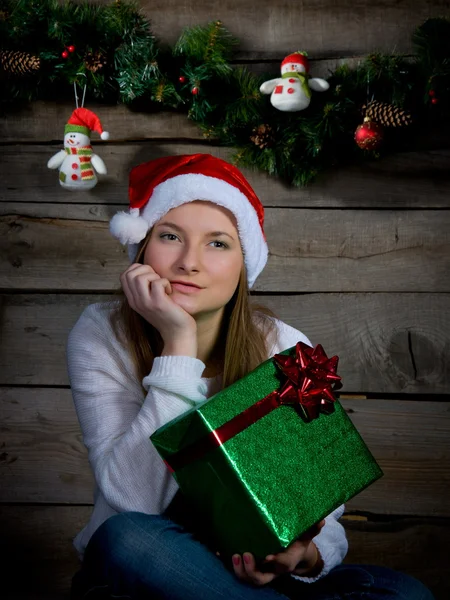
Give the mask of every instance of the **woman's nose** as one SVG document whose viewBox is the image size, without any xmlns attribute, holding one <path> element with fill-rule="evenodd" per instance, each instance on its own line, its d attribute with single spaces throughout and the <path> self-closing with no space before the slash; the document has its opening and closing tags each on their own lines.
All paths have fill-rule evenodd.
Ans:
<svg viewBox="0 0 450 600">
<path fill-rule="evenodd" d="M 184 272 L 195 272 L 199 270 L 200 263 L 200 259 L 199 252 L 194 248 L 185 248 L 181 254 L 178 260 L 178 268 Z"/>
</svg>

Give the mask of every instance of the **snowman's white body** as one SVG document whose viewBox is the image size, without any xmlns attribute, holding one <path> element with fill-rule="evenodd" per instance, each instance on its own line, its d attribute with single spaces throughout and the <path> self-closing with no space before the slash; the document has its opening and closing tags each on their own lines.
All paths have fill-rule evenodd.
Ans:
<svg viewBox="0 0 450 600">
<path fill-rule="evenodd" d="M 74 191 L 79 190 L 87 190 L 92 188 L 97 184 L 98 180 L 95 169 L 102 174 L 106 174 L 106 166 L 100 157 L 94 154 L 89 157 L 92 165 L 92 177 L 88 179 L 82 179 L 82 173 L 80 155 L 76 153 L 79 148 L 90 147 L 90 139 L 87 135 L 77 132 L 69 132 L 64 137 L 64 146 L 74 153 L 67 154 L 66 150 L 62 150 L 52 157 L 48 162 L 48 167 L 52 169 L 59 168 L 60 177 L 59 178 L 60 184 L 63 188 Z"/>
<path fill-rule="evenodd" d="M 270 100 L 272 105 L 279 110 L 292 112 L 303 110 L 309 106 L 311 99 L 311 95 L 306 94 L 299 78 L 295 76 L 291 77 L 286 76 L 270 80 L 263 83 L 260 87 L 261 92 L 267 94 L 271 94 Z M 329 88 L 329 84 L 324 79 L 316 78 L 308 78 L 306 75 L 306 84 L 311 89 L 317 91 L 324 91 Z M 296 63 L 289 63 L 282 66 L 281 71 L 282 74 L 293 72 L 305 73 L 304 65 Z"/>
</svg>

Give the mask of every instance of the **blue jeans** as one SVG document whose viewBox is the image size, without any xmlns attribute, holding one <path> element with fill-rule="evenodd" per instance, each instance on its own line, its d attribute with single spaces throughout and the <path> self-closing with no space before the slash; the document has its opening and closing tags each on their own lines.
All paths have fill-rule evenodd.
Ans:
<svg viewBox="0 0 450 600">
<path fill-rule="evenodd" d="M 313 583 L 299 582 L 288 576 L 278 578 L 274 583 L 263 587 L 257 587 L 240 581 L 230 569 L 208 547 L 182 526 L 165 516 L 148 515 L 136 512 L 126 512 L 111 517 L 97 529 L 87 546 L 81 570 L 74 577 L 72 587 L 72 599 L 102 600 L 119 598 L 137 600 L 281 600 L 291 599 L 308 600 L 433 600 L 432 594 L 422 583 L 411 577 L 383 567 L 359 565 L 338 565 L 328 575 Z"/>
</svg>

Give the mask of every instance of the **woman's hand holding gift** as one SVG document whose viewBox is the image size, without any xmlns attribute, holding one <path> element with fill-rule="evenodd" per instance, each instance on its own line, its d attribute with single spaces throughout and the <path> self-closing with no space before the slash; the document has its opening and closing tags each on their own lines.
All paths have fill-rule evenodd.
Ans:
<svg viewBox="0 0 450 600">
<path fill-rule="evenodd" d="M 319 551 L 312 540 L 317 536 L 324 525 L 326 520 L 322 520 L 289 545 L 285 550 L 274 555 L 268 555 L 261 565 L 257 565 L 254 556 L 249 553 L 245 553 L 241 556 L 235 553 L 232 558 L 234 571 L 238 578 L 249 583 L 260 586 L 266 585 L 280 575 L 292 573 L 301 576 L 313 576 L 319 573 L 323 566 Z"/>
</svg>

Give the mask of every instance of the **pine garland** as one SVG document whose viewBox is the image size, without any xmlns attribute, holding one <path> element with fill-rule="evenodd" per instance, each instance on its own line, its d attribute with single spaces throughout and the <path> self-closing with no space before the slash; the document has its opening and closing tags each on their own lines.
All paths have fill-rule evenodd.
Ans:
<svg viewBox="0 0 450 600">
<path fill-rule="evenodd" d="M 344 65 L 331 72 L 328 81 L 330 88 L 327 92 L 314 93 L 309 107 L 301 112 L 287 113 L 276 110 L 259 90 L 261 82 L 281 75 L 278 67 L 260 77 L 245 68 L 232 66 L 231 61 L 238 42 L 219 20 L 183 31 L 173 48 L 162 47 L 152 33 L 149 22 L 139 11 L 136 2 L 122 0 L 104 4 L 66 0 L 0 0 L 0 69 L 5 75 L 0 103 L 6 113 L 21 101 L 29 102 L 38 99 L 73 99 L 73 84 L 82 72 L 86 76 L 87 102 L 93 99 L 107 103 L 124 103 L 140 111 L 174 110 L 184 113 L 200 127 L 206 142 L 235 147 L 234 159 L 237 164 L 265 171 L 293 185 L 307 185 L 321 172 L 340 164 L 362 161 L 410 147 L 415 132 L 446 121 L 450 110 L 450 19 L 428 19 L 413 32 L 414 57 L 369 54 L 355 69 Z M 364 115 L 387 127 L 383 147 L 376 152 L 362 151 L 353 140 L 355 130 Z M 368 103 L 367 90 L 368 82 L 372 101 Z"/>
</svg>

